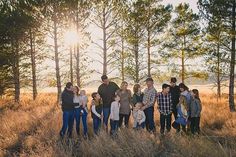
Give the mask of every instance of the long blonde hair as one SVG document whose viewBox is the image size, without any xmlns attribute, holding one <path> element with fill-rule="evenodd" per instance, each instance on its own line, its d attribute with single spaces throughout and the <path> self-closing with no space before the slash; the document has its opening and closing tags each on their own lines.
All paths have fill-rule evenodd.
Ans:
<svg viewBox="0 0 236 157">
<path fill-rule="evenodd" d="M 181 104 L 187 109 L 188 109 L 187 102 L 187 100 L 185 96 L 181 95 L 179 101 L 179 105 L 181 105 Z"/>
</svg>

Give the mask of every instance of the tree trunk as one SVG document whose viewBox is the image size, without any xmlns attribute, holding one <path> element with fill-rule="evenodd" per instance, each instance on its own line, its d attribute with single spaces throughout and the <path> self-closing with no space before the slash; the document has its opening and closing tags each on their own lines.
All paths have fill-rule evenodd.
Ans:
<svg viewBox="0 0 236 157">
<path fill-rule="evenodd" d="M 221 99 L 219 98 L 221 98 L 221 88 L 220 73 L 220 44 L 218 41 L 217 46 L 217 98 Z"/>
<path fill-rule="evenodd" d="M 125 59 L 124 52 L 124 39 L 122 36 L 122 44 L 121 57 L 121 69 L 122 83 L 124 80 L 124 74 L 125 76 L 124 67 L 124 57 Z"/>
<path fill-rule="evenodd" d="M 57 35 L 58 35 L 57 29 L 57 25 L 58 23 L 56 15 L 55 14 L 57 13 L 54 13 L 53 20 L 54 28 L 53 26 L 54 32 L 54 43 L 55 59 L 56 72 L 57 86 L 57 99 L 58 103 L 60 101 L 61 93 L 61 80 L 60 75 L 59 60 L 58 44 L 58 39 Z M 55 7 L 54 10 L 55 12 Z"/>
<path fill-rule="evenodd" d="M 73 46 L 70 46 L 70 80 L 73 85 Z"/>
<path fill-rule="evenodd" d="M 76 47 L 77 45 L 77 49 L 76 53 L 77 51 L 76 56 L 76 70 L 77 84 L 78 87 L 81 87 L 81 83 L 80 68 L 80 50 L 79 43 L 78 41 Z M 76 29 L 78 35 L 79 32 L 79 19 L 78 10 L 77 8 L 76 19 Z"/>
<path fill-rule="evenodd" d="M 230 75 L 229 92 L 229 104 L 230 110 L 231 112 L 235 111 L 234 93 L 234 79 L 235 75 L 234 77 L 235 69 L 235 39 L 236 41 L 235 36 L 235 14 L 236 2 L 235 0 L 233 1 L 232 16 L 232 33 L 233 33 L 231 41 L 232 40 L 231 58 L 230 65 Z"/>
<path fill-rule="evenodd" d="M 135 83 L 139 83 L 139 59 L 138 61 L 139 57 L 138 55 L 140 55 L 138 53 L 139 49 L 139 45 L 140 44 L 136 43 L 134 48 L 135 52 L 134 51 L 135 55 Z"/>
<path fill-rule="evenodd" d="M 33 100 L 35 100 L 37 96 L 37 89 L 36 74 L 36 66 L 35 51 L 34 45 L 35 43 L 34 38 L 32 34 L 32 30 L 31 29 L 29 30 L 30 36 L 30 48 L 31 60 L 32 76 L 33 93 Z"/>
<path fill-rule="evenodd" d="M 19 65 L 19 44 L 18 42 L 20 41 L 16 41 L 15 46 L 12 42 L 12 46 L 14 57 L 13 71 L 14 79 L 15 95 L 15 102 L 19 102 L 20 100 L 20 75 L 19 68 L 20 70 Z"/>
<path fill-rule="evenodd" d="M 181 57 L 182 68 L 181 73 L 182 79 L 182 83 L 184 83 L 185 79 L 185 60 L 184 62 L 185 56 L 185 46 L 186 42 L 185 44 L 186 40 L 185 42 L 185 37 L 184 35 L 183 48 L 182 46 L 182 50 L 181 54 L 182 52 Z"/>
<path fill-rule="evenodd" d="M 151 77 L 151 53 L 150 51 L 151 47 L 150 36 L 150 32 L 148 29 L 148 31 L 147 34 L 148 32 L 147 37 L 148 35 L 147 40 L 147 47 L 148 61 L 148 77 Z"/>
<path fill-rule="evenodd" d="M 102 23 L 103 27 L 102 25 L 103 32 L 103 75 L 107 75 L 107 42 L 106 38 L 107 34 L 106 29 L 106 17 L 105 6 L 103 9 L 103 20 L 102 18 L 103 24 Z"/>
</svg>

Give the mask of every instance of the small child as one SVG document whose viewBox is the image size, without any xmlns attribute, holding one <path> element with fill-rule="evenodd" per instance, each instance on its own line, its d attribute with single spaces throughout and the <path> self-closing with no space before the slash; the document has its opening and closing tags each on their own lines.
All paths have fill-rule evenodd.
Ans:
<svg viewBox="0 0 236 157">
<path fill-rule="evenodd" d="M 111 105 L 110 118 L 111 134 L 112 135 L 116 135 L 118 130 L 119 122 L 119 114 L 120 104 L 119 100 L 120 102 L 120 97 L 117 95 L 115 95 L 114 98 L 115 102 L 114 100 Z"/>
<path fill-rule="evenodd" d="M 188 122 L 188 118 L 189 114 L 188 113 L 188 109 L 187 100 L 185 96 L 181 95 L 180 98 L 179 102 L 177 106 L 177 117 L 176 121 L 171 125 L 178 130 L 180 130 L 180 125 L 181 125 L 184 132 L 186 132 L 186 126 Z"/>
<path fill-rule="evenodd" d="M 92 97 L 91 112 L 93 120 L 93 127 L 95 135 L 98 135 L 99 130 L 101 126 L 101 122 L 102 114 L 103 107 L 102 100 L 100 96 L 97 92 L 93 92 L 95 93 L 92 93 Z"/>
<path fill-rule="evenodd" d="M 85 90 L 81 90 L 80 92 L 79 99 L 79 103 L 83 110 L 81 110 L 81 114 L 85 113 L 84 112 L 84 111 L 88 113 L 87 105 L 88 101 L 88 97 L 86 95 L 86 91 Z"/>
<path fill-rule="evenodd" d="M 193 98 L 190 105 L 190 109 L 191 125 L 190 123 L 191 133 L 193 134 L 198 133 L 199 135 L 200 131 L 200 116 L 202 108 L 201 101 L 199 97 L 199 91 L 197 89 L 193 89 L 191 92 Z"/>
<path fill-rule="evenodd" d="M 136 103 L 136 104 L 133 110 L 134 126 L 135 129 L 140 129 L 140 128 L 144 129 L 145 125 L 146 116 L 145 115 L 144 111 L 140 109 L 144 106 L 143 105 L 142 103 Z"/>
</svg>

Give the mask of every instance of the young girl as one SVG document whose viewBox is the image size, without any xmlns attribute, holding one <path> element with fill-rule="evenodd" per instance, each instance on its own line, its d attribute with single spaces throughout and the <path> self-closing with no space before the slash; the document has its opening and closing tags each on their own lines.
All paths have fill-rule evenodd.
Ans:
<svg viewBox="0 0 236 157">
<path fill-rule="evenodd" d="M 84 90 L 81 90 L 80 95 L 77 93 L 79 93 L 79 89 L 76 85 L 75 88 L 74 103 L 76 104 L 75 107 L 75 113 L 76 125 L 76 129 L 78 136 L 80 133 L 80 120 L 82 116 L 83 129 L 83 133 L 85 138 L 87 137 L 87 113 L 88 115 L 87 110 L 87 104 L 88 100 L 86 94 Z"/>
<path fill-rule="evenodd" d="M 120 104 L 119 100 L 120 102 L 120 97 L 117 95 L 115 95 L 114 98 L 115 101 L 112 102 L 110 112 L 110 119 L 111 133 L 110 131 L 111 135 L 116 135 L 118 130 L 119 122 L 119 114 Z"/>
<path fill-rule="evenodd" d="M 177 106 L 177 117 L 176 121 L 172 124 L 173 127 L 179 130 L 180 129 L 180 125 L 181 125 L 184 132 L 187 130 L 185 129 L 188 121 L 188 111 L 187 100 L 185 96 L 181 95 L 180 98 L 179 102 Z"/>
<path fill-rule="evenodd" d="M 92 99 L 91 110 L 93 121 L 93 127 L 95 135 L 97 135 L 101 126 L 102 111 L 103 107 L 102 100 L 100 96 L 97 92 L 93 92 L 95 93 L 92 93 Z"/>
<path fill-rule="evenodd" d="M 134 126 L 135 129 L 138 129 L 143 128 L 144 130 L 146 117 L 144 111 L 141 110 L 141 109 L 143 105 L 143 104 L 139 102 L 140 103 L 137 103 L 133 110 Z"/>
<path fill-rule="evenodd" d="M 190 106 L 190 110 L 191 124 L 190 126 L 192 134 L 198 133 L 199 135 L 200 131 L 200 116 L 202 108 L 201 101 L 199 97 L 199 91 L 197 89 L 193 89 L 191 92 L 193 99 L 191 102 Z"/>
</svg>

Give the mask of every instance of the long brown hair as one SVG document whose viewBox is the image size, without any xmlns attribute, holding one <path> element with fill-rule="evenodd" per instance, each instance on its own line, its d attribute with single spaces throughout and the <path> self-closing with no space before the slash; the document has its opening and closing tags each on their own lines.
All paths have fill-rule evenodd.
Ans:
<svg viewBox="0 0 236 157">
<path fill-rule="evenodd" d="M 79 96 L 79 87 L 77 86 L 73 86 L 75 87 L 77 91 L 76 90 L 76 95 Z"/>
<path fill-rule="evenodd" d="M 201 101 L 199 95 L 199 91 L 197 89 L 193 89 L 192 92 L 196 95 L 194 97 L 199 100 Z"/>
</svg>

